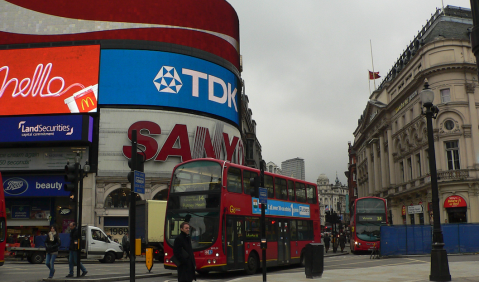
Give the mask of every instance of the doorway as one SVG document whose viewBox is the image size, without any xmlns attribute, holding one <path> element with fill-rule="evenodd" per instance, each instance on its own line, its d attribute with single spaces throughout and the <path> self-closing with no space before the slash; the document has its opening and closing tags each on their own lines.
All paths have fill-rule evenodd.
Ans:
<svg viewBox="0 0 479 282">
<path fill-rule="evenodd" d="M 229 269 L 243 269 L 244 267 L 245 260 L 244 256 L 245 252 L 244 247 L 244 218 L 234 217 L 228 217 L 226 222 L 227 254 L 227 263 Z"/>
<path fill-rule="evenodd" d="M 290 259 L 290 241 L 289 220 L 283 219 L 279 219 L 278 221 L 277 219 L 278 241 L 278 264 L 285 264 L 289 263 Z"/>
</svg>

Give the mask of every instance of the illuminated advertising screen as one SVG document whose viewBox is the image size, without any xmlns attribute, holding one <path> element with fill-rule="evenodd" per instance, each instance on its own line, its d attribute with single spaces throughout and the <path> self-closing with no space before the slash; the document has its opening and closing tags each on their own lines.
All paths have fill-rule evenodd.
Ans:
<svg viewBox="0 0 479 282">
<path fill-rule="evenodd" d="M 97 112 L 98 86 L 98 75 L 100 46 L 94 46 L 82 46 L 4 50 L 0 50 L 0 115 L 26 115 L 73 113 Z"/>
<path fill-rule="evenodd" d="M 237 83 L 237 78 L 233 73 L 226 69 L 213 63 L 185 55 L 156 51 L 134 50 L 101 50 L 100 82 L 100 105 L 135 105 L 171 107 L 198 111 L 216 115 L 228 119 L 239 125 L 239 98 L 241 89 Z"/>
<path fill-rule="evenodd" d="M 85 141 L 92 142 L 93 128 L 93 118 L 85 115 L 62 115 L 60 116 L 37 116 L 15 117 L 8 117 L 0 118 L 0 124 L 3 124 L 0 128 L 0 143 L 9 142 L 40 142 L 63 141 Z"/>
</svg>

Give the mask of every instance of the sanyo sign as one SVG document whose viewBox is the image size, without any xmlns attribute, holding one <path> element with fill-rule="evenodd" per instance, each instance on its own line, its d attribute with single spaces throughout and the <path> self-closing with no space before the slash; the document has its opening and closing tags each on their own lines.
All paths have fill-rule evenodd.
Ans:
<svg viewBox="0 0 479 282">
<path fill-rule="evenodd" d="M 189 56 L 165 52 L 137 50 L 102 50 L 100 68 L 100 105 L 135 105 L 168 107 L 186 109 L 209 113 L 228 119 L 239 124 L 238 103 L 239 90 L 237 85 L 238 78 L 229 70 L 213 63 Z"/>
</svg>

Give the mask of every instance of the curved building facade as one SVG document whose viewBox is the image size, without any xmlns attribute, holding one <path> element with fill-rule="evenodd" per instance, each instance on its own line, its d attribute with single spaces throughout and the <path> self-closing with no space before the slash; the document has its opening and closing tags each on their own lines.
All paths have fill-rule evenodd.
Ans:
<svg viewBox="0 0 479 282">
<path fill-rule="evenodd" d="M 146 154 L 145 171 L 147 179 L 145 194 L 137 196 L 142 199 L 165 199 L 172 168 L 182 161 L 195 158 L 212 157 L 242 164 L 247 161 L 243 123 L 244 97 L 241 73 L 238 16 L 230 4 L 222 0 L 148 1 L 94 1 L 70 2 L 54 0 L 45 5 L 40 2 L 18 0 L 0 1 L 0 9 L 5 16 L 0 21 L 0 90 L 0 120 L 7 125 L 0 140 L 0 167 L 6 187 L 22 186 L 25 192 L 8 191 L 9 229 L 10 233 L 35 235 L 46 230 L 52 224 L 64 229 L 74 217 L 74 205 L 68 201 L 69 193 L 63 190 L 63 168 L 68 160 L 72 163 L 76 154 L 80 151 L 82 165 L 88 160 L 92 168 L 84 182 L 83 223 L 102 227 L 115 238 L 120 238 L 127 229 L 130 185 L 125 177 L 130 169 L 126 163 L 131 154 L 131 133 L 135 128 L 138 133 L 138 145 Z"/>
</svg>

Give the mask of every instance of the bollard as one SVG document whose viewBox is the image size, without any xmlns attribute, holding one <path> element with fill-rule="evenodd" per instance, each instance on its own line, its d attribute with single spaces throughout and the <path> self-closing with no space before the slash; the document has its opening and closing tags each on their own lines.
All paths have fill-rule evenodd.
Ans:
<svg viewBox="0 0 479 282">
<path fill-rule="evenodd" d="M 305 263 L 305 270 L 306 278 L 311 278 L 309 279 L 317 278 L 321 277 L 324 269 L 324 245 L 321 243 L 311 243 L 306 245 L 304 253 Z"/>
<path fill-rule="evenodd" d="M 146 248 L 145 263 L 147 268 L 150 273 L 153 266 L 153 248 Z"/>
</svg>

